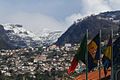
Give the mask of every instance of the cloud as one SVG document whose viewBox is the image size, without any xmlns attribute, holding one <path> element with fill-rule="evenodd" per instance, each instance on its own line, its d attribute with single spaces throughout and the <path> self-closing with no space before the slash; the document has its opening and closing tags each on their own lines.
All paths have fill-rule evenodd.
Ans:
<svg viewBox="0 0 120 80">
<path fill-rule="evenodd" d="M 108 3 L 112 9 L 113 10 L 120 10 L 120 5 L 119 7 L 120 3 L 120 0 L 108 0 Z"/>
<path fill-rule="evenodd" d="M 45 0 L 47 1 L 43 4 L 47 4 L 48 5 L 43 5 L 41 2 L 41 6 L 35 7 L 37 6 L 31 7 L 29 6 L 31 5 L 27 5 L 28 7 L 26 8 L 26 3 L 24 6 L 25 8 L 22 9 L 20 5 L 19 8 L 15 8 L 15 10 L 12 6 L 9 10 L 9 8 L 8 7 L 4 9 L 4 6 L 3 8 L 1 12 L 0 15 L 0 22 L 3 23 L 16 23 L 24 25 L 26 29 L 30 30 L 38 34 L 39 34 L 43 32 L 59 30 L 64 31 L 75 21 L 78 19 L 79 19 L 92 14 L 99 14 L 97 13 L 108 11 L 120 9 L 120 5 L 119 7 L 120 1 L 118 0 L 79 0 L 73 1 L 68 4 L 67 5 L 68 1 L 63 1 L 63 0 L 56 3 L 54 3 L 50 4 L 49 1 Z M 52 4 L 56 4 L 55 5 L 51 7 Z M 12 8 L 14 9 L 12 11 L 11 8 Z M 39 8 L 40 10 L 40 11 L 38 10 Z M 73 5 L 72 7 L 70 6 Z M 60 18 L 60 22 L 59 20 Z M 33 13 L 30 13 L 31 12 Z"/>
<path fill-rule="evenodd" d="M 82 5 L 84 6 L 83 9 L 83 13 L 86 14 L 93 14 L 103 12 L 112 10 L 111 9 L 111 8 L 108 4 L 106 0 L 91 0 L 93 1 L 89 0 L 82 0 Z"/>
<path fill-rule="evenodd" d="M 40 14 L 30 13 L 20 12 L 22 13 L 13 14 L 5 17 L 4 19 L 5 19 L 7 23 L 15 23 L 24 25 L 26 29 L 33 31 L 38 34 L 39 33 L 41 33 L 45 31 L 50 31 L 63 30 L 64 29 L 63 25 L 65 25 L 63 23 L 58 21 L 52 17 L 46 15 Z"/>
<path fill-rule="evenodd" d="M 66 17 L 66 19 L 65 20 L 67 25 L 70 26 L 72 23 L 78 19 L 83 17 L 79 12 L 78 14 L 76 13 L 74 14 L 70 15 L 72 16 Z"/>
<path fill-rule="evenodd" d="M 65 19 L 65 20 L 67 23 L 68 24 L 72 24 L 74 20 L 75 21 L 78 19 L 80 19 L 86 16 L 93 14 L 97 14 L 101 12 L 110 11 L 111 11 L 111 7 L 108 3 L 108 1 L 104 0 L 91 0 L 93 1 L 89 0 L 81 0 L 80 2 L 83 7 L 82 8 L 80 13 L 76 13 L 72 14 Z M 119 2 L 120 2 L 120 1 L 119 0 Z"/>
</svg>

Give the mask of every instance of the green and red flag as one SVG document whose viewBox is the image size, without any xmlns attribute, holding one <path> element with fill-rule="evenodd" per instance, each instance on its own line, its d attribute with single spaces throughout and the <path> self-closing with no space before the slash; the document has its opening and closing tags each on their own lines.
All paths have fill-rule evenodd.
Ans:
<svg viewBox="0 0 120 80">
<path fill-rule="evenodd" d="M 67 71 L 68 71 L 68 75 L 69 74 L 75 71 L 75 69 L 77 66 L 80 59 L 84 64 L 85 62 L 85 56 L 87 49 L 86 51 L 87 47 L 87 36 L 85 35 L 81 43 L 79 49 L 78 47 L 77 55 L 76 53 L 71 63 L 71 65 Z"/>
</svg>

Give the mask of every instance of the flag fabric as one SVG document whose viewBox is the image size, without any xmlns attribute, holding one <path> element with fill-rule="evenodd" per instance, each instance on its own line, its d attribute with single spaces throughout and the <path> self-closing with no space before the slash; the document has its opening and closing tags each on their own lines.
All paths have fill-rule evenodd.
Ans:
<svg viewBox="0 0 120 80">
<path fill-rule="evenodd" d="M 86 62 L 85 61 L 85 57 L 87 49 L 87 35 L 85 35 L 81 43 L 76 55 L 77 59 L 80 60 L 85 64 Z"/>
<path fill-rule="evenodd" d="M 78 64 L 79 60 L 81 60 L 84 64 L 85 62 L 85 55 L 87 47 L 87 36 L 85 35 L 81 43 L 79 49 L 78 47 L 77 55 L 76 53 L 71 63 L 71 65 L 67 71 L 68 73 L 69 74 L 73 72 L 74 72 L 75 69 Z"/>
<path fill-rule="evenodd" d="M 72 71 L 73 73 L 75 69 L 78 64 L 78 59 L 75 57 L 74 57 L 71 63 L 71 65 L 68 70 L 68 74 L 72 73 Z"/>
<path fill-rule="evenodd" d="M 104 68 L 104 73 L 106 77 L 107 73 L 107 69 L 111 66 L 112 56 L 112 39 L 110 35 L 110 38 L 108 42 L 107 46 L 104 51 L 103 53 L 104 55 L 102 60 Z"/>
<path fill-rule="evenodd" d="M 99 51 L 100 47 L 100 34 L 97 34 L 93 39 L 88 45 L 88 71 L 92 70 L 93 68 L 97 66 L 98 62 L 99 59 L 100 61 L 100 49 Z"/>
<path fill-rule="evenodd" d="M 73 73 L 75 69 L 78 64 L 78 63 L 80 59 L 83 63 L 88 64 L 88 71 L 92 70 L 93 68 L 97 66 L 98 62 L 97 62 L 100 58 L 100 49 L 99 51 L 100 43 L 100 34 L 97 34 L 93 39 L 88 45 L 87 47 L 87 39 L 86 34 L 84 37 L 78 50 L 76 55 L 74 57 L 72 61 L 71 65 L 68 70 L 68 74 L 72 73 L 72 71 Z M 88 63 L 86 63 L 85 58 L 86 53 L 87 49 L 88 46 Z"/>
<path fill-rule="evenodd" d="M 108 58 L 110 61 L 112 58 L 112 39 L 110 35 L 110 38 L 108 42 L 107 47 L 104 52 L 104 56 Z"/>
</svg>

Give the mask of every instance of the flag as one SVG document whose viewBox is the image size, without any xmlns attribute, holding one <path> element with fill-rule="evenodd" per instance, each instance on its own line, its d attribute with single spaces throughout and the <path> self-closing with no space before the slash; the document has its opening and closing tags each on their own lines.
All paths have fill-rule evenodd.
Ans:
<svg viewBox="0 0 120 80">
<path fill-rule="evenodd" d="M 73 72 L 74 72 L 75 69 L 78 64 L 78 59 L 75 57 L 74 57 L 71 63 L 71 65 L 67 71 L 68 73 L 69 74 Z"/>
<path fill-rule="evenodd" d="M 112 39 L 110 35 L 110 38 L 108 42 L 107 46 L 104 51 L 103 53 L 104 55 L 102 60 L 104 68 L 104 73 L 106 77 L 107 73 L 107 69 L 111 66 L 112 56 Z"/>
<path fill-rule="evenodd" d="M 93 39 L 88 45 L 88 69 L 89 71 L 93 69 L 93 68 L 97 66 L 98 62 L 99 59 L 100 61 L 100 49 L 99 51 L 100 47 L 100 34 L 97 34 Z"/>
<path fill-rule="evenodd" d="M 110 61 L 112 58 L 112 39 L 110 35 L 110 38 L 108 42 L 107 47 L 104 52 L 104 56 L 108 58 Z"/>
<path fill-rule="evenodd" d="M 68 75 L 69 74 L 73 72 L 74 72 L 75 69 L 78 64 L 79 60 L 81 60 L 84 64 L 85 62 L 85 55 L 87 47 L 87 36 L 85 35 L 81 43 L 79 49 L 78 47 L 77 55 L 76 53 L 71 63 L 71 65 L 67 71 L 68 71 Z"/>
<path fill-rule="evenodd" d="M 86 61 L 85 63 L 85 57 L 87 49 L 87 35 L 85 35 L 81 43 L 76 55 L 77 59 L 81 60 L 85 65 Z"/>
</svg>

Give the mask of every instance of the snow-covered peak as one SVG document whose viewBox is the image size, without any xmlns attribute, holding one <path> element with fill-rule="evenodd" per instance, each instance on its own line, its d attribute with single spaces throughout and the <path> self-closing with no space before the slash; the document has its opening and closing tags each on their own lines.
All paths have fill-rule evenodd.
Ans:
<svg viewBox="0 0 120 80">
<path fill-rule="evenodd" d="M 23 38 L 28 37 L 30 37 L 34 40 L 40 40 L 40 38 L 34 34 L 34 33 L 23 28 L 24 26 L 17 24 L 3 24 L 5 30 L 10 31 L 11 31 L 11 35 L 12 34 L 19 36 Z"/>
<path fill-rule="evenodd" d="M 62 35 L 62 31 L 56 31 L 52 32 L 47 32 L 45 33 L 40 36 L 43 41 L 43 43 L 47 44 L 51 44 L 57 41 L 58 38 Z"/>
<path fill-rule="evenodd" d="M 48 45 L 49 45 L 57 41 L 57 39 L 61 36 L 62 32 L 60 31 L 54 31 L 52 32 L 51 30 L 51 32 L 47 30 L 47 29 L 42 32 L 42 34 L 38 35 L 37 35 L 32 32 L 25 29 L 24 30 L 24 26 L 17 24 L 2 24 L 2 25 L 4 29 L 5 35 L 9 38 L 8 42 L 9 40 L 10 44 L 13 44 L 13 46 L 27 47 L 30 46 L 31 47 L 32 46 L 36 47 L 36 44 L 38 46 L 42 46 L 43 44 Z"/>
</svg>

